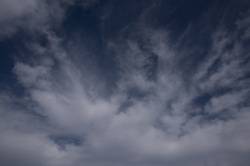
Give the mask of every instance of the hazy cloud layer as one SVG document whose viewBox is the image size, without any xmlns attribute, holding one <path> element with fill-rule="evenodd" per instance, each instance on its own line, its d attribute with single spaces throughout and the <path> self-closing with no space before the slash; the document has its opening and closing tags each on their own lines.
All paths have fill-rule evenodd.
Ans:
<svg viewBox="0 0 250 166">
<path fill-rule="evenodd" d="M 22 2 L 2 0 L 0 4 L 0 40 L 15 40 L 15 35 L 19 33 L 23 35 L 23 48 L 14 54 L 15 64 L 12 70 L 19 88 L 11 87 L 7 89 L 1 88 L 0 101 L 0 165 L 11 166 L 19 165 L 64 166 L 105 166 L 114 165 L 125 166 L 129 165 L 144 166 L 190 166 L 247 166 L 250 162 L 250 111 L 249 99 L 250 95 L 249 64 L 250 15 L 248 10 L 239 7 L 250 4 L 242 0 L 239 4 L 232 1 L 224 6 L 215 2 L 207 5 L 199 14 L 199 19 L 188 9 L 196 7 L 192 2 L 185 8 L 182 3 L 176 4 L 171 1 L 124 2 L 106 1 L 59 1 L 55 2 L 28 0 Z M 224 10 L 220 17 L 215 18 L 214 9 Z M 234 9 L 234 18 L 229 22 L 230 12 Z M 185 21 L 185 12 L 189 13 Z"/>
</svg>

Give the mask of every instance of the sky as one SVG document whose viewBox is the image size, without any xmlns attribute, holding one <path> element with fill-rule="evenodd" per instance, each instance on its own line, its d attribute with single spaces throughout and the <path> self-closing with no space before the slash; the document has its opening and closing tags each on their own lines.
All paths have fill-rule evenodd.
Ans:
<svg viewBox="0 0 250 166">
<path fill-rule="evenodd" d="M 84 0 L 0 0 L 0 165 L 5 166 L 147 166 L 249 166 L 250 160 L 250 6 L 250 0 Z"/>
</svg>

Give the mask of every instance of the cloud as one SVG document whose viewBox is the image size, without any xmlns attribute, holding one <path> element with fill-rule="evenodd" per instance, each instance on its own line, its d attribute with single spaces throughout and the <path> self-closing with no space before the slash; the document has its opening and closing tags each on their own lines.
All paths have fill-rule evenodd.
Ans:
<svg viewBox="0 0 250 166">
<path fill-rule="evenodd" d="M 5 0 L 1 1 L 1 22 L 7 21 L 20 17 L 24 16 L 27 13 L 33 9 L 37 7 L 37 2 L 34 0 L 24 0 L 22 4 L 18 4 L 18 1 L 13 0 L 9 1 L 3 1 Z"/>
<path fill-rule="evenodd" d="M 217 29 L 211 36 L 211 48 L 193 71 L 184 71 L 185 67 L 192 68 L 189 63 L 184 63 L 183 58 L 189 61 L 196 61 L 191 49 L 188 53 L 180 45 L 181 41 L 173 42 L 169 31 L 150 27 L 141 28 L 139 34 L 141 38 L 117 38 L 105 39 L 104 52 L 102 56 L 111 55 L 116 67 L 114 71 L 96 67 L 97 63 L 91 60 L 92 48 L 78 48 L 67 43 L 85 44 L 81 39 L 66 43 L 68 38 L 60 38 L 50 29 L 45 32 L 39 28 L 48 41 L 46 46 L 36 41 L 32 43 L 26 43 L 26 48 L 31 55 L 27 55 L 27 59 L 18 59 L 13 70 L 18 82 L 24 90 L 22 96 L 16 96 L 13 92 L 4 91 L 0 96 L 0 164 L 8 166 L 17 165 L 30 165 L 39 164 L 45 166 L 52 166 L 87 165 L 94 166 L 119 165 L 123 166 L 130 165 L 171 165 L 175 166 L 190 165 L 205 165 L 209 166 L 220 165 L 234 166 L 239 165 L 245 166 L 250 162 L 248 156 L 250 150 L 249 135 L 250 118 L 248 101 L 249 103 L 249 78 L 245 76 L 249 69 L 247 68 L 248 62 L 244 63 L 248 56 L 246 52 L 245 41 L 248 36 L 244 34 L 244 39 L 236 37 L 244 23 L 238 23 L 239 27 L 234 33 L 230 33 L 225 29 Z M 10 13 L 9 18 L 1 18 L 3 23 L 7 20 L 16 19 L 17 15 L 25 15 L 30 8 L 35 9 L 40 2 L 47 7 L 38 10 L 47 15 L 42 17 L 47 20 L 53 7 L 49 7 L 46 2 L 28 1 L 26 3 L 12 11 L 5 11 Z M 113 84 L 108 87 L 111 91 L 105 95 L 105 72 L 114 72 Z M 2 1 L 6 7 L 12 2 Z M 88 0 L 85 5 L 93 5 Z M 56 4 L 55 9 L 62 10 Z M 205 101 L 200 103 L 198 99 L 202 99 Z M 55 18 L 60 20 L 61 16 Z M 134 29 L 135 33 L 139 29 Z"/>
<path fill-rule="evenodd" d="M 40 1 L 36 0 L 24 0 L 20 5 L 20 2 L 16 0 L 2 0 L 0 3 L 1 8 L 0 19 L 0 28 L 1 30 L 0 37 L 4 39 L 4 38 L 9 37 L 15 34 L 21 30 L 25 33 L 29 32 L 30 33 L 36 33 L 47 32 L 48 29 L 55 27 L 59 25 L 63 19 L 66 6 L 70 5 L 71 3 L 64 0 L 57 1 L 51 2 L 44 0 Z"/>
</svg>

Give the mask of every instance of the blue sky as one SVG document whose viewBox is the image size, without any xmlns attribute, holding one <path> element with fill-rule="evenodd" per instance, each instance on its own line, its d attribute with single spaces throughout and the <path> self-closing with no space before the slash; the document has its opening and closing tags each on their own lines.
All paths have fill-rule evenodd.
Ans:
<svg viewBox="0 0 250 166">
<path fill-rule="evenodd" d="M 33 165 L 52 166 L 177 166 L 248 166 L 250 162 L 250 100 L 250 64 L 250 2 L 246 0 L 174 0 L 125 0 L 59 0 L 55 1 L 37 0 L 0 0 L 0 165 L 9 166 L 29 166 Z"/>
</svg>

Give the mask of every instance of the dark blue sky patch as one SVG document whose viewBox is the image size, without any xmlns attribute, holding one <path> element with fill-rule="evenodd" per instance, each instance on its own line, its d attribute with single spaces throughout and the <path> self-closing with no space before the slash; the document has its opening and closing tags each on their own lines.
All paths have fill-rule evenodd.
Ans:
<svg viewBox="0 0 250 166">
<path fill-rule="evenodd" d="M 220 59 L 218 57 L 208 69 L 207 71 L 207 75 L 208 77 L 212 75 L 211 74 L 215 73 L 217 71 L 219 71 L 217 70 L 221 67 L 222 63 Z"/>
<path fill-rule="evenodd" d="M 104 35 L 108 34 L 103 32 L 104 28 L 103 27 L 101 18 L 100 14 L 103 7 L 103 3 L 101 2 L 96 5 L 90 8 L 85 9 L 78 5 L 70 7 L 67 12 L 66 19 L 63 24 L 64 25 L 62 30 L 66 36 L 64 43 L 65 47 L 67 47 L 72 50 L 77 47 L 78 52 L 69 52 L 69 54 L 72 54 L 73 60 L 75 56 L 77 61 L 83 61 L 87 63 L 81 65 L 88 65 L 95 64 L 95 69 L 97 66 L 97 74 L 100 78 L 102 77 L 103 81 L 107 83 L 107 89 L 111 90 L 109 87 L 110 84 L 113 88 L 115 85 L 115 81 L 117 77 L 116 69 L 117 69 L 113 53 L 107 49 L 107 42 Z M 72 41 L 73 38 L 74 42 L 75 43 L 71 43 L 67 41 Z M 80 51 L 79 48 L 84 48 Z"/>
<path fill-rule="evenodd" d="M 146 0 L 147 1 L 140 0 L 135 2 L 129 1 L 125 1 L 119 0 L 117 1 L 113 0 L 115 1 L 109 1 L 105 6 L 103 10 L 103 14 L 108 16 L 109 17 L 103 19 L 102 22 L 103 33 L 105 38 L 108 39 L 114 39 L 118 37 L 117 35 L 124 35 L 119 33 L 123 32 L 128 26 L 128 30 L 130 33 L 134 33 L 132 28 L 131 25 L 136 24 L 140 17 L 143 11 L 147 8 L 150 3 L 150 1 Z"/>
<path fill-rule="evenodd" d="M 65 150 L 65 148 L 67 145 L 80 146 L 82 145 L 84 141 L 83 140 L 83 139 L 78 136 L 70 135 L 52 135 L 48 137 L 63 150 Z"/>
<path fill-rule="evenodd" d="M 5 90 L 12 89 L 11 91 L 16 95 L 18 96 L 22 96 L 24 94 L 24 90 L 22 86 L 19 84 L 15 74 L 13 73 L 13 69 L 15 65 L 15 60 L 25 59 L 23 55 L 27 53 L 26 44 L 26 42 L 30 40 L 31 38 L 28 34 L 20 30 L 18 33 L 8 38 L 3 39 L 5 40 L 0 40 L 0 68 L 1 66 L 0 75 L 0 82 L 1 90 Z"/>
<path fill-rule="evenodd" d="M 23 48 L 24 44 L 24 40 L 23 39 L 25 36 L 21 34 L 19 34 L 10 38 L 3 40 L 0 41 L 0 48 L 1 54 L 0 59 L 1 57 L 0 62 L 1 68 L 0 73 L 1 75 L 5 75 L 9 76 L 13 73 L 11 72 L 14 65 L 14 57 L 17 53 L 18 52 Z"/>
<path fill-rule="evenodd" d="M 94 9 L 85 9 L 80 6 L 71 6 L 67 11 L 65 20 L 62 27 L 65 35 L 72 35 L 72 33 L 79 34 L 84 33 L 84 36 L 87 37 L 93 37 L 97 38 L 100 36 L 99 27 L 99 17 L 95 11 Z"/>
<path fill-rule="evenodd" d="M 190 79 L 190 74 L 192 75 L 199 70 L 199 68 L 204 61 L 206 60 L 208 48 L 201 49 L 201 47 L 200 46 L 194 47 L 196 46 L 192 47 L 190 54 L 189 52 L 180 52 L 180 57 L 179 55 L 177 63 L 178 67 L 176 68 L 178 68 L 183 76 L 183 78 L 186 78 L 187 76 L 187 80 Z M 209 47 L 208 45 L 207 47 Z"/>
<path fill-rule="evenodd" d="M 212 1 L 193 0 L 189 1 L 185 1 L 181 0 L 179 1 L 175 1 L 169 0 L 171 1 L 162 1 L 156 5 L 155 10 L 152 11 L 153 15 L 150 15 L 150 20 L 152 20 L 152 24 L 151 25 L 149 20 L 148 24 L 156 28 L 168 29 L 170 33 L 170 37 L 173 41 L 177 41 L 190 25 L 193 26 L 195 31 L 191 38 L 195 38 L 197 32 L 198 32 L 202 30 L 203 32 L 205 27 L 200 28 L 200 24 L 204 24 L 201 21 L 209 8 L 211 7 Z M 207 24 L 211 25 L 209 26 L 213 25 L 212 22 Z M 207 20 L 208 23 L 211 20 Z M 193 42 L 195 41 L 191 40 L 189 40 Z"/>
<path fill-rule="evenodd" d="M 237 20 L 243 18 L 249 10 L 250 4 L 250 2 L 245 0 L 233 1 L 229 1 L 229 2 L 225 0 L 224 3 L 224 8 L 222 8 L 224 12 L 223 14 L 224 14 L 222 19 L 225 27 L 231 32 L 235 31 L 235 30 L 237 27 L 236 23 L 235 25 L 235 20 Z"/>
<path fill-rule="evenodd" d="M 203 95 L 196 97 L 197 98 L 193 99 L 193 103 L 195 106 L 202 107 L 209 102 L 209 101 L 212 97 L 212 95 L 208 93 L 204 93 L 206 94 L 201 94 Z"/>
<path fill-rule="evenodd" d="M 182 0 L 176 1 L 171 0 L 169 1 L 162 1 L 162 3 L 158 6 L 156 7 L 159 7 L 159 19 L 158 24 L 168 26 L 169 24 L 172 26 L 170 26 L 172 30 L 176 29 L 178 33 L 182 32 L 189 24 L 196 24 L 200 21 L 199 20 L 206 12 L 209 8 L 212 2 L 212 1 L 193 0 L 189 1 Z M 167 11 L 170 11 L 170 15 L 165 15 L 169 12 Z"/>
</svg>

